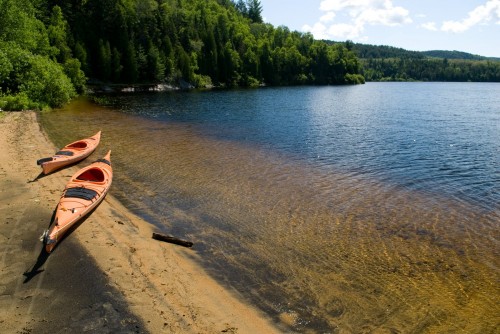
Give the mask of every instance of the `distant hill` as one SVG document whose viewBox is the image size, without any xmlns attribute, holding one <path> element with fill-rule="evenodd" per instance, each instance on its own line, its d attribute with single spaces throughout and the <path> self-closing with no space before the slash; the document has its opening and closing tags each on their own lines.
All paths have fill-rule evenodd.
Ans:
<svg viewBox="0 0 500 334">
<path fill-rule="evenodd" d="M 430 51 L 424 51 L 419 53 L 421 53 L 428 57 L 443 58 L 451 59 L 474 60 L 487 60 L 500 61 L 500 58 L 496 57 L 487 57 L 454 50 L 455 51 L 432 50 Z"/>
<path fill-rule="evenodd" d="M 500 61 L 500 57 L 488 57 L 455 50 L 451 51 L 441 50 L 419 51 L 413 51 L 395 47 L 383 45 L 375 45 L 355 43 L 347 42 L 347 44 L 351 43 L 352 48 L 357 54 L 359 58 L 369 59 L 372 58 L 410 58 L 414 59 L 433 58 L 464 60 L 485 60 Z"/>
<path fill-rule="evenodd" d="M 465 81 L 480 82 L 500 82 L 500 58 L 488 57 L 481 56 L 459 51 L 434 50 L 430 51 L 411 51 L 390 46 L 361 44 L 348 41 L 344 44 L 358 56 L 363 67 L 362 73 L 367 81 L 456 81 L 461 82 Z"/>
<path fill-rule="evenodd" d="M 352 46 L 352 50 L 357 54 L 359 58 L 367 59 L 388 58 L 402 58 L 421 59 L 426 58 L 426 55 L 420 52 L 416 51 L 411 51 L 400 48 L 390 46 L 382 45 L 375 45 L 361 44 L 354 43 Z"/>
</svg>

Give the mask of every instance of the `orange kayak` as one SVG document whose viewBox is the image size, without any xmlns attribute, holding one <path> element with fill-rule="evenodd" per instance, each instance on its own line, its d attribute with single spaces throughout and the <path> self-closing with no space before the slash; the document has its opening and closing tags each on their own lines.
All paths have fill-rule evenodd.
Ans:
<svg viewBox="0 0 500 334">
<path fill-rule="evenodd" d="M 63 167 L 77 162 L 89 156 L 97 147 L 100 141 L 101 131 L 99 131 L 94 136 L 84 139 L 76 141 L 67 145 L 53 155 L 52 157 L 44 158 L 37 160 L 37 164 L 41 166 L 44 174 L 48 174 Z"/>
<path fill-rule="evenodd" d="M 113 175 L 110 158 L 110 150 L 104 158 L 96 161 L 80 170 L 72 176 L 65 188 L 60 199 L 55 212 L 54 219 L 49 230 L 45 231 L 41 239 L 45 246 L 46 251 L 50 253 L 68 230 L 76 223 L 95 208 L 103 200 L 111 185 Z"/>
</svg>

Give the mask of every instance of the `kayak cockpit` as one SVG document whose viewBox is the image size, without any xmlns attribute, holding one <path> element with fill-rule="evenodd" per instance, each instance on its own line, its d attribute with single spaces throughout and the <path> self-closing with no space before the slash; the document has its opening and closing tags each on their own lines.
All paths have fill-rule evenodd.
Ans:
<svg viewBox="0 0 500 334">
<path fill-rule="evenodd" d="M 76 142 L 66 146 L 65 148 L 79 149 L 83 149 L 87 148 L 88 145 L 87 142 L 83 141 L 80 141 Z"/>
<path fill-rule="evenodd" d="M 82 173 L 76 177 L 76 180 L 84 181 L 97 182 L 104 182 L 105 180 L 105 176 L 103 171 L 99 168 L 92 168 L 86 170 Z"/>
</svg>

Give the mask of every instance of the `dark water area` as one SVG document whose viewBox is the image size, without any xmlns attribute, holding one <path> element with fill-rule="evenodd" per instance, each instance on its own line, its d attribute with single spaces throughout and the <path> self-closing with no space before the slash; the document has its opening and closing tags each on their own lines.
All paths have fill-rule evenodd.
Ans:
<svg viewBox="0 0 500 334">
<path fill-rule="evenodd" d="M 105 106 L 98 106 L 82 99 L 61 110 L 41 114 L 42 126 L 58 146 L 103 130 L 102 141 L 95 158 L 112 149 L 115 177 L 111 192 L 130 208 L 165 232 L 194 241 L 195 247 L 209 273 L 225 284 L 239 291 L 250 301 L 297 332 L 346 333 L 375 332 L 380 333 L 443 332 L 495 333 L 500 325 L 499 225 L 500 220 L 500 85 L 472 83 L 370 83 L 362 86 L 269 88 L 252 90 L 147 93 L 104 96 Z"/>
</svg>

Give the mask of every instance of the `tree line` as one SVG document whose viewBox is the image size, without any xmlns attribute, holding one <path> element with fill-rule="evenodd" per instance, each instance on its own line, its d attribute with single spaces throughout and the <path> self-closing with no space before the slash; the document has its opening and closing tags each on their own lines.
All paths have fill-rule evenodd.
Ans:
<svg viewBox="0 0 500 334">
<path fill-rule="evenodd" d="M 425 81 L 482 82 L 500 82 L 500 59 L 484 57 L 463 52 L 455 51 L 442 51 L 438 50 L 418 52 L 387 46 L 377 46 L 362 44 L 355 44 L 349 41 L 345 44 L 357 54 L 362 64 L 362 73 L 367 81 Z"/>
<path fill-rule="evenodd" d="M 395 80 L 444 81 L 500 81 L 500 62 L 496 59 L 489 59 L 457 52 L 439 51 L 424 53 L 389 47 L 315 40 L 311 34 L 292 31 L 283 26 L 275 27 L 262 21 L 262 5 L 258 0 L 0 0 L 0 12 L 2 16 L 0 27 L 0 109 L 18 109 L 59 107 L 84 91 L 88 83 L 107 84 L 149 84 L 164 83 L 176 86 L 207 87 L 250 87 L 264 85 L 341 84 L 363 83 L 365 79 L 371 81 Z"/>
<path fill-rule="evenodd" d="M 485 60 L 478 60 L 438 59 L 434 58 L 426 59 L 393 59 L 362 59 L 363 67 L 363 74 L 368 81 L 439 81 L 462 82 L 500 82 L 500 62 Z"/>
<path fill-rule="evenodd" d="M 332 84 L 364 83 L 360 63 L 354 52 L 341 43 L 333 44 L 315 40 L 311 34 L 292 31 L 283 26 L 277 27 L 262 22 L 262 7 L 259 0 L 234 1 L 225 0 L 0 0 L 0 11 L 3 17 L 0 27 L 0 108 L 15 109 L 54 107 L 60 106 L 83 91 L 87 82 L 131 84 L 140 83 L 166 83 L 174 85 L 187 84 L 194 87 L 224 87 L 270 85 Z"/>
</svg>

